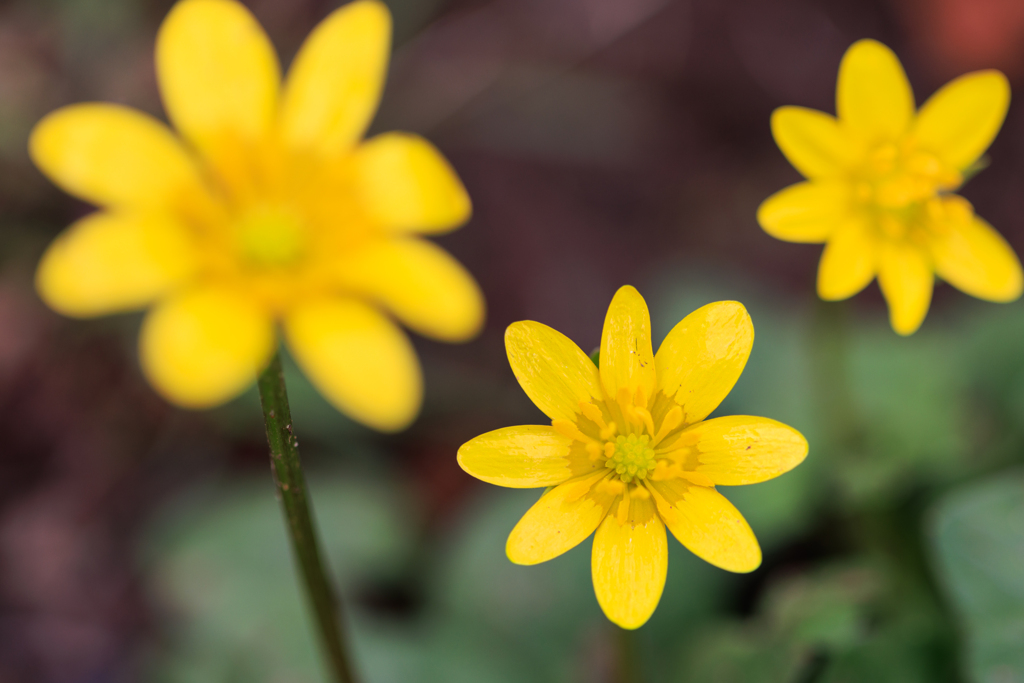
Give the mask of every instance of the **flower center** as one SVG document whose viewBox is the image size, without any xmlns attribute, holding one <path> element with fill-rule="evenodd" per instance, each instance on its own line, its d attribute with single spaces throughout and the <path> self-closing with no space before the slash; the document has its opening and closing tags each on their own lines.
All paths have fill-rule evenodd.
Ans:
<svg viewBox="0 0 1024 683">
<path fill-rule="evenodd" d="M 649 446 L 650 438 L 647 434 L 639 436 L 635 434 L 619 435 L 614 442 L 614 453 L 606 460 L 605 467 L 615 470 L 624 483 L 629 483 L 635 478 L 639 480 L 645 479 L 650 471 L 655 468 L 655 450 Z"/>
<path fill-rule="evenodd" d="M 933 223 L 935 207 L 943 192 L 955 189 L 963 183 L 963 176 L 956 170 L 949 167 L 933 154 L 916 148 L 909 140 L 898 143 L 886 143 L 878 145 L 869 152 L 855 186 L 855 200 L 869 213 L 881 237 L 892 240 L 916 239 L 923 237 L 922 228 L 927 233 L 927 226 Z"/>
<path fill-rule="evenodd" d="M 293 264 L 302 256 L 306 248 L 306 233 L 303 222 L 294 213 L 281 209 L 262 208 L 248 212 L 237 224 L 237 237 L 240 250 L 244 259 L 251 264 L 260 267 L 283 267 Z"/>
</svg>

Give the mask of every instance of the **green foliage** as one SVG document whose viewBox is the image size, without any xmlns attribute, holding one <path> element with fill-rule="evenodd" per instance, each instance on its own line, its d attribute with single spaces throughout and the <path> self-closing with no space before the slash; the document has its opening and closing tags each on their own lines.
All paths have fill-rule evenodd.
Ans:
<svg viewBox="0 0 1024 683">
<path fill-rule="evenodd" d="M 947 495 L 936 506 L 930 526 L 930 537 L 939 575 L 950 598 L 960 616 L 965 638 L 965 667 L 970 680 L 979 683 L 998 683 L 1024 680 L 1024 526 L 1024 471 L 1014 470 L 969 485 Z"/>
</svg>

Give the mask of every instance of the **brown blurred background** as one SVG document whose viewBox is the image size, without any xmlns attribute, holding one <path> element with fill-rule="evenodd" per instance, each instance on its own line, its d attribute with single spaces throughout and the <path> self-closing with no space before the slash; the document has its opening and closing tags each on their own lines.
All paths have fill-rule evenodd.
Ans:
<svg viewBox="0 0 1024 683">
<path fill-rule="evenodd" d="M 947 488 L 1019 461 L 1019 366 L 993 365 L 1024 346 L 1021 307 L 979 303 L 941 286 L 922 332 L 903 346 L 885 327 L 885 308 L 874 284 L 847 308 L 867 336 L 852 343 L 854 396 L 864 396 L 861 416 L 892 415 L 893 407 L 876 401 L 896 381 L 919 393 L 894 400 L 912 413 L 859 445 L 907 440 L 905 461 L 887 454 L 868 468 L 827 464 L 828 420 L 817 414 L 814 277 L 820 246 L 779 243 L 761 232 L 753 216 L 763 198 L 799 178 L 770 138 L 772 108 L 793 103 L 832 112 L 839 57 L 857 38 L 875 37 L 895 49 L 921 101 L 948 80 L 974 68 L 998 67 L 1024 93 L 1024 2 L 1007 0 L 387 0 L 395 16 L 395 53 L 384 100 L 373 130 L 415 130 L 437 143 L 458 170 L 474 201 L 474 217 L 464 229 L 438 240 L 473 271 L 488 298 L 488 327 L 469 345 L 449 346 L 416 339 L 428 380 L 424 413 L 407 433 L 384 437 L 356 426 L 326 406 L 296 372 L 288 376 L 321 526 L 355 622 L 358 657 L 369 681 L 612 680 L 616 633 L 601 618 L 589 589 L 588 546 L 551 568 L 511 568 L 503 554 L 504 536 L 534 498 L 493 490 L 463 474 L 454 460 L 458 445 L 485 430 L 543 419 L 519 390 L 505 360 L 501 334 L 512 320 L 538 319 L 568 334 L 587 351 L 597 345 L 606 306 L 619 285 L 634 284 L 649 299 L 657 335 L 708 299 L 737 297 L 749 305 L 758 334 L 750 370 L 730 408 L 791 421 L 813 440 L 806 473 L 770 494 L 786 501 L 739 503 L 767 548 L 765 568 L 750 577 L 724 576 L 675 547 L 665 602 L 638 640 L 650 680 L 875 680 L 866 668 L 833 670 L 887 619 L 888 594 L 912 575 L 923 597 L 901 623 L 931 624 L 907 643 L 885 631 L 891 680 L 956 680 L 970 675 L 955 620 L 922 551 L 904 563 L 862 539 L 880 529 L 918 539 L 929 507 Z M 46 310 L 31 288 L 34 265 L 46 243 L 89 208 L 53 188 L 27 160 L 26 136 L 38 117 L 63 104 L 96 99 L 125 103 L 162 116 L 151 58 L 155 34 L 169 0 L 4 0 L 0 13 L 0 683 L 318 679 L 276 515 L 255 393 L 213 412 L 186 412 L 167 405 L 142 381 L 134 353 L 138 315 L 74 322 Z M 729 674 L 680 661 L 684 645 L 717 628 L 733 628 L 720 660 L 744 663 L 755 650 L 781 651 L 769 624 L 790 618 L 771 610 L 797 593 L 796 604 L 842 603 L 837 622 L 775 670 L 770 663 Z M 1024 109 L 1015 102 L 985 171 L 962 191 L 978 210 L 1024 254 Z M 339 4 L 314 0 L 248 1 L 287 63 L 313 25 Z M 268 619 L 292 630 L 296 645 L 284 645 Z M 939 444 L 914 445 L 939 429 Z M 529 643 L 529 634 L 561 634 Z"/>
</svg>

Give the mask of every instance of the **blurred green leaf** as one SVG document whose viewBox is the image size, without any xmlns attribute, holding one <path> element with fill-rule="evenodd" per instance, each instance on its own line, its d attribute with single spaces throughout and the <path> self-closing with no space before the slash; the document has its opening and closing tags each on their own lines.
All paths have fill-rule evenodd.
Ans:
<svg viewBox="0 0 1024 683">
<path fill-rule="evenodd" d="M 966 649 L 965 664 L 970 680 L 980 683 L 1011 683 L 1024 680 L 1024 532 L 1024 471 L 1014 470 L 961 488 L 947 495 L 935 508 L 929 531 L 938 574 L 962 619 Z"/>
</svg>

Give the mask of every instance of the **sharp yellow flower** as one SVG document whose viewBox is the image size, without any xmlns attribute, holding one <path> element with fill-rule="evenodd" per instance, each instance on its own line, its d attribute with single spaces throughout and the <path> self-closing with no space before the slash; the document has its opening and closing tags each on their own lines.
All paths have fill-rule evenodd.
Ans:
<svg viewBox="0 0 1024 683">
<path fill-rule="evenodd" d="M 298 363 L 332 404 L 361 422 L 382 430 L 400 429 L 414 417 L 422 400 L 419 362 L 407 337 L 381 308 L 424 335 L 455 342 L 475 335 L 483 319 L 483 299 L 473 278 L 445 252 L 417 235 L 450 231 L 469 218 L 470 200 L 455 173 L 433 145 L 413 134 L 387 133 L 361 141 L 380 99 L 390 50 L 391 15 L 378 0 L 358 0 L 332 13 L 312 32 L 293 62 L 283 86 L 277 54 L 263 30 L 246 8 L 236 0 L 181 0 L 160 27 L 156 48 L 157 76 L 166 111 L 178 134 L 145 113 L 112 104 L 78 104 L 50 113 L 34 129 L 29 145 L 33 160 L 59 187 L 102 208 L 68 228 L 47 250 L 37 272 L 37 288 L 44 300 L 59 312 L 81 318 L 153 306 L 143 321 L 139 353 L 145 374 L 165 397 L 187 407 L 206 407 L 228 400 L 250 385 L 276 349 L 277 323 Z"/>
<path fill-rule="evenodd" d="M 772 236 L 787 241 L 826 244 L 819 266 L 817 288 L 822 300 L 841 300 L 858 293 L 876 277 L 888 304 L 892 328 L 901 335 L 912 334 L 922 323 L 930 304 L 935 274 L 970 295 L 1004 303 L 1019 298 L 1024 284 L 1020 262 L 1010 246 L 962 197 L 952 194 L 973 171 L 1001 127 L 1010 100 L 1009 84 L 1001 72 L 992 70 L 969 73 L 946 84 L 916 111 L 912 89 L 894 52 L 874 40 L 861 40 L 850 47 L 840 65 L 837 88 L 837 117 L 806 108 L 787 106 L 775 110 L 771 121 L 773 136 L 786 158 L 809 180 L 784 189 L 767 199 L 758 210 L 758 223 Z"/>
<path fill-rule="evenodd" d="M 655 610 L 665 584 L 667 565 L 667 527 L 683 545 L 711 564 L 733 572 L 751 572 L 761 564 L 761 550 L 746 520 L 714 486 L 751 484 L 769 480 L 797 466 L 807 454 L 807 442 L 798 431 L 770 419 L 742 415 L 704 420 L 732 389 L 746 363 L 753 343 L 753 327 L 744 306 L 736 302 L 718 302 L 702 307 L 677 324 L 653 354 L 647 305 L 634 287 L 619 289 L 607 312 L 601 340 L 599 369 L 571 340 L 549 327 L 529 320 L 512 324 L 505 335 L 510 366 L 526 394 L 552 421 L 551 426 L 514 426 L 484 434 L 461 446 L 457 458 L 464 471 L 486 482 L 512 488 L 551 487 L 517 524 L 508 539 L 506 552 L 513 563 L 528 565 L 547 561 L 573 548 L 593 533 L 592 576 L 598 602 L 610 621 L 630 630 L 644 624 Z"/>
</svg>

